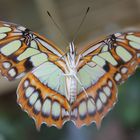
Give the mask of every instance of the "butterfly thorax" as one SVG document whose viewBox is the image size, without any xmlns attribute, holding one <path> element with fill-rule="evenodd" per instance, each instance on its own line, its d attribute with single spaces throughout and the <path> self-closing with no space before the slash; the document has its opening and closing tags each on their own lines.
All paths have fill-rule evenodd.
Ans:
<svg viewBox="0 0 140 140">
<path fill-rule="evenodd" d="M 69 47 L 69 51 L 66 56 L 66 64 L 67 68 L 65 78 L 66 76 L 66 86 L 67 84 L 66 88 L 67 94 L 67 99 L 71 102 L 69 103 L 73 103 L 76 99 L 77 95 L 77 79 L 76 81 L 77 73 L 77 66 L 76 57 L 75 48 L 73 43 L 70 43 Z"/>
</svg>

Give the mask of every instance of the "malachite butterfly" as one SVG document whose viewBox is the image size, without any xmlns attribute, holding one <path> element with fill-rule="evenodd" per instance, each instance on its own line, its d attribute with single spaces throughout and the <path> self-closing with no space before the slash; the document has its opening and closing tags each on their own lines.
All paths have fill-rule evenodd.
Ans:
<svg viewBox="0 0 140 140">
<path fill-rule="evenodd" d="M 6 22 L 0 22 L 0 69 L 3 76 L 8 78 L 8 80 L 14 80 L 23 77 L 17 89 L 17 101 L 21 108 L 29 114 L 35 121 L 37 128 L 40 128 L 41 124 L 45 123 L 49 126 L 55 126 L 60 129 L 66 121 L 71 121 L 78 127 L 91 124 L 93 121 L 99 127 L 104 116 L 110 111 L 117 101 L 117 86 L 127 80 L 135 71 L 140 62 L 140 32 L 134 32 L 116 33 L 108 36 L 97 42 L 95 42 L 88 46 L 85 46 L 85 49 L 78 54 L 75 49 L 73 42 L 70 42 L 68 52 L 63 52 L 49 40 L 41 36 L 22 26 Z"/>
</svg>

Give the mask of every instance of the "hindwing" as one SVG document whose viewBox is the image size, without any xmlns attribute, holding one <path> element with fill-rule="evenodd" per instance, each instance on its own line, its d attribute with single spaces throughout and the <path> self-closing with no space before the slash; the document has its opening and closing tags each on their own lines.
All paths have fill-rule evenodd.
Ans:
<svg viewBox="0 0 140 140">
<path fill-rule="evenodd" d="M 45 123 L 49 126 L 55 126 L 59 128 L 61 128 L 65 122 L 69 120 L 70 105 L 69 102 L 65 96 L 66 90 L 66 86 L 65 79 L 63 75 L 64 72 L 56 65 L 55 65 L 51 62 L 45 62 L 37 68 L 27 74 L 22 80 L 19 85 L 17 92 L 18 98 L 17 100 L 19 104 L 22 108 L 24 110 L 35 120 L 37 128 L 40 128 L 41 124 Z"/>
</svg>

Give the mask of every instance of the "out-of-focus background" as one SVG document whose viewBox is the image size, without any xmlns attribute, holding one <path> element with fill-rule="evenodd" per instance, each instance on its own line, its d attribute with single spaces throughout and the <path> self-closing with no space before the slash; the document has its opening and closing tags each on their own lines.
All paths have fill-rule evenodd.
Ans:
<svg viewBox="0 0 140 140">
<path fill-rule="evenodd" d="M 72 38 L 85 12 L 87 7 L 90 6 L 91 8 L 75 42 L 76 45 L 79 50 L 84 46 L 98 37 L 99 37 L 113 33 L 117 31 L 132 30 L 140 30 L 140 0 L 0 0 L 0 20 L 8 21 L 20 24 L 33 30 L 45 36 L 52 41 L 58 46 L 64 50 L 67 48 L 66 43 L 62 35 L 52 23 L 50 19 L 47 14 L 47 9 L 52 14 L 58 25 L 60 25 L 64 33 L 62 34 L 67 38 Z M 37 132 L 33 121 L 27 114 L 20 109 L 16 102 L 16 90 L 19 81 L 9 82 L 0 76 L 0 140 L 28 140 L 32 139 L 37 140 L 79 140 L 106 140 L 140 140 L 140 73 L 139 68 L 132 77 L 128 79 L 126 83 L 120 86 L 119 87 L 119 99 L 116 105 L 112 111 L 104 118 L 101 129 L 99 130 L 96 129 L 95 124 L 85 127 L 78 129 L 71 123 L 66 123 L 63 128 L 59 130 L 53 127 L 49 128 L 45 126 L 42 127 L 41 132 Z"/>
</svg>

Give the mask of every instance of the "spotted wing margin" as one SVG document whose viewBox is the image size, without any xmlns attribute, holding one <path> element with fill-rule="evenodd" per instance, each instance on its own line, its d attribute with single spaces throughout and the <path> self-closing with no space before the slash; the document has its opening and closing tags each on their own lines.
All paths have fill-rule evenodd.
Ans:
<svg viewBox="0 0 140 140">
<path fill-rule="evenodd" d="M 134 73 L 140 61 L 140 33 L 133 32 L 130 32 L 126 33 L 117 33 L 110 36 L 96 44 L 92 45 L 87 49 L 82 52 L 81 55 L 82 57 L 78 67 L 78 77 L 82 84 L 82 85 L 79 85 L 78 92 L 79 93 L 76 102 L 73 104 L 71 116 L 72 121 L 76 124 L 77 127 L 81 127 L 83 125 L 88 125 L 93 122 L 95 122 L 98 127 L 100 126 L 102 119 L 108 112 L 113 107 L 117 100 L 117 89 L 116 85 L 121 83 L 125 81 L 128 77 Z M 81 86 L 85 89 L 85 93 L 82 89 Z M 86 95 L 87 93 L 88 97 Z"/>
<path fill-rule="evenodd" d="M 73 103 L 71 113 L 71 119 L 77 127 L 80 127 L 84 125 L 88 125 L 92 123 L 93 122 L 95 122 L 97 127 L 99 128 L 101 124 L 101 122 L 103 118 L 114 105 L 116 103 L 117 99 L 117 89 L 116 84 L 113 79 L 108 72 L 108 75 L 102 68 L 95 63 L 93 62 L 89 62 L 91 63 L 88 63 L 81 68 L 78 73 L 78 79 L 80 80 L 81 84 L 78 85 L 78 93 L 79 93 L 75 102 Z M 85 91 L 83 89 L 84 87 Z"/>
<path fill-rule="evenodd" d="M 17 100 L 18 103 L 24 111 L 26 111 L 29 115 L 31 117 L 35 120 L 36 126 L 39 130 L 41 124 L 45 123 L 48 126 L 54 126 L 58 128 L 61 128 L 65 122 L 67 122 L 69 119 L 70 106 L 68 101 L 66 97 L 66 92 L 65 77 L 61 75 L 63 75 L 63 71 L 56 65 L 51 62 L 46 62 L 42 64 L 37 68 L 27 74 L 22 80 L 19 85 L 17 92 L 18 99 Z"/>
<path fill-rule="evenodd" d="M 56 60 L 63 56 L 65 54 L 59 50 L 55 45 L 45 38 L 37 34 L 22 26 L 7 22 L 2 22 L 1 20 L 0 25 L 0 69 L 2 73 L 2 75 L 6 77 L 10 80 L 21 77 L 22 76 L 28 71 L 34 68 L 47 61 L 55 62 L 58 66 L 59 65 Z"/>
</svg>

